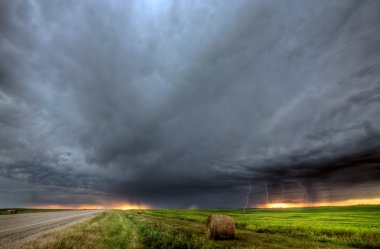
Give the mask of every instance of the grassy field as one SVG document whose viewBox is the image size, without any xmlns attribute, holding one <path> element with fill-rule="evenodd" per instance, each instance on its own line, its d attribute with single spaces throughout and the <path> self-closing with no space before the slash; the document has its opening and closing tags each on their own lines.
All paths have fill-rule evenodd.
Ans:
<svg viewBox="0 0 380 249">
<path fill-rule="evenodd" d="M 17 212 L 17 214 L 25 213 L 29 213 L 46 212 L 50 212 L 63 211 L 67 211 L 69 210 L 61 209 L 31 209 L 21 208 L 18 208 L 14 209 L 0 209 L 0 215 L 5 215 L 12 214 L 8 211 L 12 210 L 16 210 Z"/>
<path fill-rule="evenodd" d="M 30 243 L 25 247 L 30 249 L 45 248 L 174 248 L 279 248 L 380 248 L 380 206 L 354 206 L 350 207 L 330 207 L 295 209 L 252 209 L 245 213 L 240 210 L 155 210 L 133 211 L 113 211 L 100 214 L 89 220 L 59 231 L 45 235 L 40 239 Z M 212 241 L 205 239 L 205 219 L 210 214 L 226 214 L 232 216 L 237 224 L 237 238 L 232 241 Z"/>
</svg>

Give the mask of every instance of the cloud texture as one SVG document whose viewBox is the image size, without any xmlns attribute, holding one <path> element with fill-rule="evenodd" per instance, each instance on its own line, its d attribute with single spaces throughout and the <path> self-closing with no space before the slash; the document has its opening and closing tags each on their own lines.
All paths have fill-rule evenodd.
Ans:
<svg viewBox="0 0 380 249">
<path fill-rule="evenodd" d="M 337 1 L 200 1 L 41 1 L 1 0 L 0 8 L 0 184 L 9 181 L 36 186 L 16 200 L 9 198 L 18 191 L 17 184 L 0 192 L 1 206 L 42 204 L 37 200 L 25 197 L 50 192 L 49 188 L 58 188 L 65 194 L 42 203 L 93 202 L 72 193 L 73 189 L 86 190 L 86 195 L 104 193 L 133 202 L 147 203 L 156 207 L 187 207 L 194 204 L 200 207 L 241 207 L 244 203 L 249 181 L 253 188 L 251 205 L 266 202 L 266 185 L 270 193 L 269 201 L 305 202 L 304 189 L 308 190 L 308 202 L 344 200 L 359 197 L 380 197 L 380 11 L 380 1 Z"/>
</svg>

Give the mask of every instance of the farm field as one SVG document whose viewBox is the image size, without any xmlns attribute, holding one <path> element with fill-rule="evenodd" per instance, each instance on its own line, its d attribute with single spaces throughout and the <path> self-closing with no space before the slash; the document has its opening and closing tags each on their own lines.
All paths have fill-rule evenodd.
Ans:
<svg viewBox="0 0 380 249">
<path fill-rule="evenodd" d="M 351 206 L 349 207 L 327 207 L 295 209 L 250 209 L 245 213 L 241 210 L 153 210 L 113 211 L 102 213 L 89 220 L 56 232 L 45 234 L 40 238 L 27 244 L 24 248 L 161 248 L 311 248 L 380 248 L 380 206 Z M 224 214 L 232 216 L 236 220 L 237 234 L 236 239 L 231 241 L 210 241 L 205 238 L 205 222 L 208 214 Z"/>
</svg>

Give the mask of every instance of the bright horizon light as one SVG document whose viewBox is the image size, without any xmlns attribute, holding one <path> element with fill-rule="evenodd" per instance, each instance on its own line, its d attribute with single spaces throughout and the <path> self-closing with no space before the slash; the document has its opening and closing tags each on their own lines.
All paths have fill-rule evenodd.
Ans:
<svg viewBox="0 0 380 249">
<path fill-rule="evenodd" d="M 311 207 L 332 206 L 343 206 L 364 205 L 379 205 L 380 203 L 380 198 L 374 198 L 372 199 L 353 199 L 342 201 L 332 202 L 328 202 L 306 203 L 286 203 L 278 202 L 276 203 L 262 204 L 254 206 L 252 207 L 259 208 L 290 208 Z"/>
<path fill-rule="evenodd" d="M 56 204 L 40 205 L 36 205 L 30 206 L 27 208 L 40 209 L 91 209 L 103 210 L 112 209 L 119 209 L 123 210 L 140 209 L 148 209 L 152 208 L 149 205 L 145 204 L 139 204 L 123 203 L 120 203 L 116 204 L 105 205 L 89 204 L 82 204 L 78 205 L 64 204 Z"/>
<path fill-rule="evenodd" d="M 251 208 L 265 208 L 270 209 L 293 208 L 313 207 L 332 206 L 343 206 L 366 205 L 380 205 L 380 198 L 375 198 L 371 199 L 352 199 L 343 201 L 333 202 L 328 202 L 306 203 L 294 203 L 278 202 L 266 204 L 253 205 Z M 75 205 L 69 204 L 57 204 L 39 205 L 35 205 L 26 207 L 26 208 L 45 209 L 107 209 L 118 209 L 122 210 L 141 209 L 152 209 L 153 207 L 147 204 L 137 204 L 125 202 L 119 203 L 113 203 L 108 205 L 86 204 Z"/>
</svg>

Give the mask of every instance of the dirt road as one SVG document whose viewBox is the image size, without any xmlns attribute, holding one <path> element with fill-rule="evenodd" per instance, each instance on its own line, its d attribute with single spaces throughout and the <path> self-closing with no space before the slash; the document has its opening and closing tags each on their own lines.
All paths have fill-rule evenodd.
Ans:
<svg viewBox="0 0 380 249">
<path fill-rule="evenodd" d="M 7 248 L 15 248 L 19 247 L 22 242 L 27 238 L 47 230 L 68 224 L 69 223 L 90 217 L 100 212 L 103 212 L 103 210 L 87 210 L 83 211 L 70 211 L 48 212 L 35 213 L 25 214 L 3 215 L 0 216 L 0 249 Z"/>
</svg>

